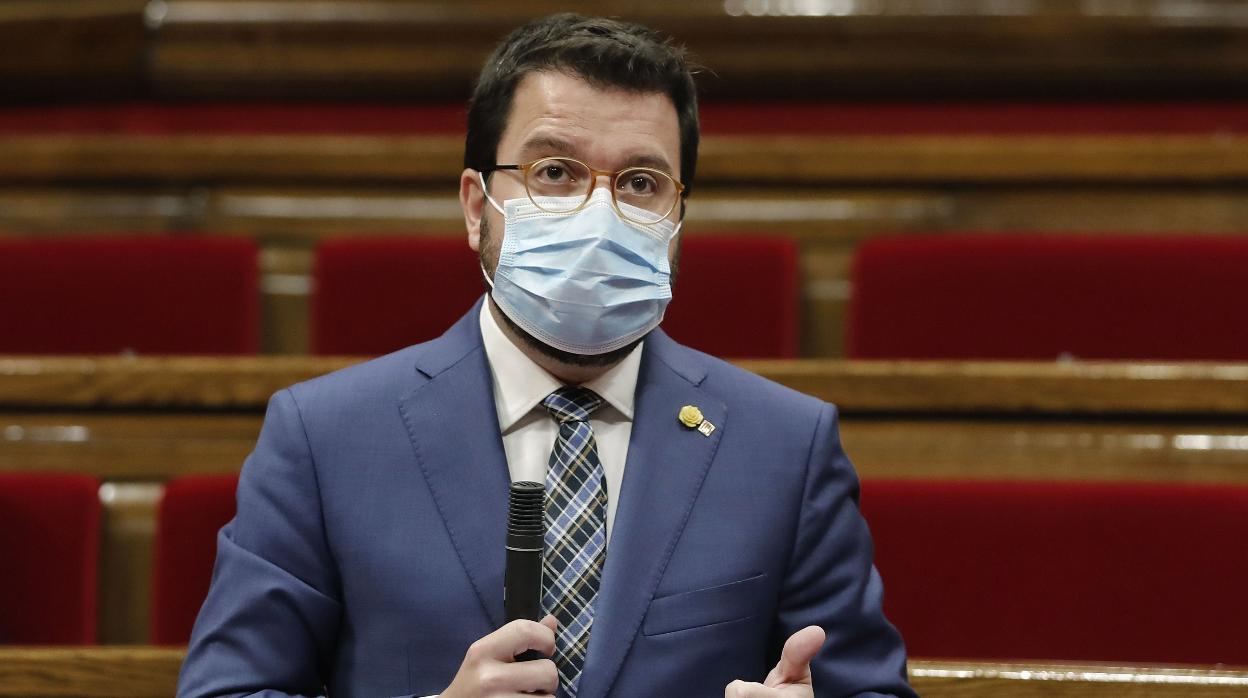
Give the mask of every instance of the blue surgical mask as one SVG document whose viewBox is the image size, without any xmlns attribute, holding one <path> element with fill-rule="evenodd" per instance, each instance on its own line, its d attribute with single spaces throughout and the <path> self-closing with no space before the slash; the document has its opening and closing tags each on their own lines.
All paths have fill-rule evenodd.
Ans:
<svg viewBox="0 0 1248 698">
<path fill-rule="evenodd" d="M 660 323 L 671 297 L 668 245 L 680 227 L 667 220 L 647 225 L 626 221 L 615 212 L 609 190 L 597 187 L 584 207 L 574 213 L 550 213 L 537 208 L 529 198 L 509 199 L 501 207 L 487 194 L 488 201 L 504 215 L 505 225 L 500 256 L 491 285 L 493 300 L 512 321 L 539 340 L 562 351 L 583 355 L 603 354 L 625 346 L 647 334 Z M 553 208 L 570 208 L 580 201 L 547 197 L 539 200 Z M 618 204 L 629 212 L 627 203 Z M 639 216 L 649 215 L 638 208 Z"/>
</svg>

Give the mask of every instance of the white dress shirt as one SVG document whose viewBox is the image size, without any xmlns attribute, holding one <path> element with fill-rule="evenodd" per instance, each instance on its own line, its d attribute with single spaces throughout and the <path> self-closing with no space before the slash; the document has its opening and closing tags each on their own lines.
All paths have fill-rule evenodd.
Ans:
<svg viewBox="0 0 1248 698">
<path fill-rule="evenodd" d="M 536 364 L 507 338 L 490 311 L 488 297 L 481 307 L 480 326 L 484 347 L 490 367 L 496 409 L 511 480 L 544 483 L 550 457 L 558 432 L 558 425 L 542 404 L 545 397 L 565 385 Z M 631 353 L 601 376 L 582 385 L 603 397 L 605 403 L 591 415 L 590 421 L 605 476 L 608 502 L 607 507 L 606 534 L 609 543 L 621 486 L 632 426 L 635 393 L 642 351 L 641 343 Z"/>
</svg>

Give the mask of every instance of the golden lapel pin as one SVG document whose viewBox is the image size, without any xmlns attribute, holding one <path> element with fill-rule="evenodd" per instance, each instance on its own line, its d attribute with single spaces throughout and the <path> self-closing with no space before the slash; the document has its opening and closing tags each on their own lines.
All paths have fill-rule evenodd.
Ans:
<svg viewBox="0 0 1248 698">
<path fill-rule="evenodd" d="M 712 423 L 705 419 L 699 408 L 693 405 L 685 405 L 679 410 L 678 419 L 686 428 L 695 429 L 704 436 L 710 436 L 716 428 Z"/>
</svg>

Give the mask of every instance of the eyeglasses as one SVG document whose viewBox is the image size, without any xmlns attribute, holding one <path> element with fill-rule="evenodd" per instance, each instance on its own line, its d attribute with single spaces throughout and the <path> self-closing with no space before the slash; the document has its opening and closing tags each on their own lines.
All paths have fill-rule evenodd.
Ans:
<svg viewBox="0 0 1248 698">
<path fill-rule="evenodd" d="M 662 170 L 645 167 L 630 167 L 614 172 L 594 169 L 582 162 L 570 158 L 548 157 L 524 164 L 496 165 L 480 170 L 483 175 L 498 170 L 521 171 L 529 199 L 538 209 L 551 213 L 570 213 L 580 210 L 589 202 L 598 175 L 608 175 L 611 179 L 612 204 L 620 216 L 636 223 L 653 224 L 666 218 L 675 208 L 685 187 Z"/>
</svg>

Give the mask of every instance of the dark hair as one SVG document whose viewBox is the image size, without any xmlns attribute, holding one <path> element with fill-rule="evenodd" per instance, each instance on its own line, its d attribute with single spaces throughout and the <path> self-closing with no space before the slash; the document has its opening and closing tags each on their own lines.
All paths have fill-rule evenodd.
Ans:
<svg viewBox="0 0 1248 698">
<path fill-rule="evenodd" d="M 681 179 L 686 197 L 691 191 L 696 166 L 699 132 L 696 89 L 692 74 L 695 68 L 689 63 L 684 49 L 645 26 L 602 18 L 588 18 L 568 12 L 541 18 L 518 28 L 505 38 L 488 59 L 478 79 L 468 108 L 465 167 L 481 170 L 496 164 L 497 148 L 508 119 L 516 86 L 526 74 L 547 70 L 563 71 L 581 78 L 598 87 L 614 87 L 642 93 L 661 92 L 670 98 L 677 112 L 680 135 Z"/>
</svg>

